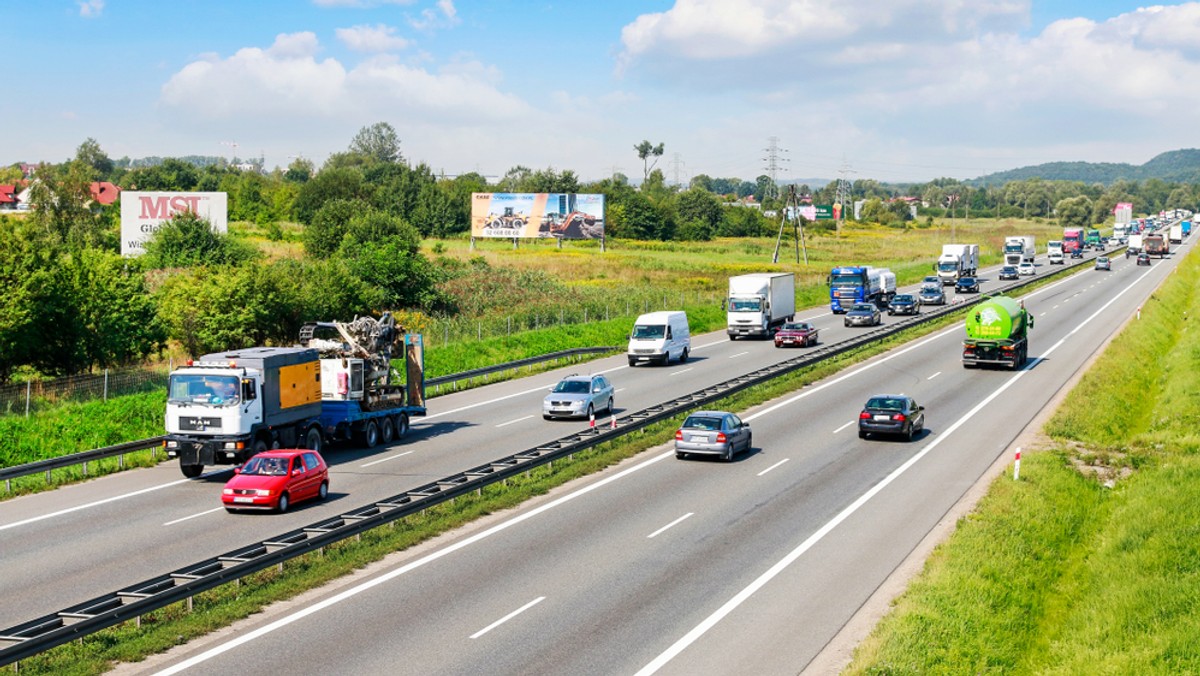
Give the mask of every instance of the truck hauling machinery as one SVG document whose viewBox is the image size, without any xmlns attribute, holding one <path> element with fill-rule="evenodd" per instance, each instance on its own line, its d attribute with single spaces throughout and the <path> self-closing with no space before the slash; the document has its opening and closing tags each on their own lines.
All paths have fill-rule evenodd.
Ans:
<svg viewBox="0 0 1200 676">
<path fill-rule="evenodd" d="M 311 322 L 301 327 L 299 347 L 256 347 L 209 354 L 171 372 L 165 418 L 166 438 L 163 445 L 169 457 L 178 457 L 182 473 L 189 478 L 199 476 L 205 465 L 242 464 L 254 454 L 272 448 L 297 447 L 320 450 L 325 443 L 351 439 L 368 448 L 406 434 L 411 416 L 425 416 L 423 344 L 420 334 L 406 334 L 387 312 L 380 320 L 362 316 L 351 322 Z M 393 384 L 392 354 L 403 345 L 406 384 Z"/>
<path fill-rule="evenodd" d="M 770 338 L 774 331 L 795 314 L 795 279 L 793 273 L 754 273 L 730 277 L 729 282 L 729 295 L 727 299 L 727 334 L 732 341 L 740 336 L 755 336 Z"/>
<path fill-rule="evenodd" d="M 963 343 L 962 359 L 964 368 L 973 368 L 979 365 L 1001 365 L 1014 371 L 1026 362 L 1028 350 L 1028 331 L 1033 328 L 1033 317 L 1025 309 L 1023 304 L 1007 296 L 994 296 L 978 304 L 966 319 L 966 337 Z"/>
<path fill-rule="evenodd" d="M 896 276 L 889 269 L 866 266 L 840 266 L 832 269 L 827 280 L 830 286 L 830 295 L 831 311 L 835 314 L 846 313 L 855 303 L 873 303 L 880 307 L 889 303 L 896 292 Z"/>
<path fill-rule="evenodd" d="M 971 277 L 977 275 L 979 252 L 979 246 L 972 244 L 947 244 L 943 246 L 942 253 L 936 264 L 937 273 L 943 285 L 955 285 L 960 277 Z"/>
</svg>

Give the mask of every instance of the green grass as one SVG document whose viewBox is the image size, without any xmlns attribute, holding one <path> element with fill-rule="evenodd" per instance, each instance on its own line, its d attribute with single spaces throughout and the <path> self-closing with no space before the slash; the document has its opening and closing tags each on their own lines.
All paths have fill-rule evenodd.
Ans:
<svg viewBox="0 0 1200 676">
<path fill-rule="evenodd" d="M 961 521 L 955 534 L 935 551 L 922 573 L 858 650 L 847 674 L 1003 673 L 1008 674 L 1200 674 L 1200 526 L 1200 440 L 1196 432 L 1200 349 L 1191 317 L 1200 315 L 1200 294 L 1196 290 L 1200 259 L 1190 255 L 1142 308 L 1142 319 L 1130 323 L 1084 376 L 1046 426 L 1054 444 L 1039 452 L 1025 452 L 1020 482 L 1000 477 L 972 514 Z"/>
</svg>

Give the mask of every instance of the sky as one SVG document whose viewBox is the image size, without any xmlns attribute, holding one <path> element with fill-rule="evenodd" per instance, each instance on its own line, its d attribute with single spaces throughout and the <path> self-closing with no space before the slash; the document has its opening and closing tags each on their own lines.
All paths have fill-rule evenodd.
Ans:
<svg viewBox="0 0 1200 676">
<path fill-rule="evenodd" d="M 268 169 L 305 157 L 320 166 L 331 153 L 345 151 L 359 129 L 384 121 L 397 131 L 405 159 L 449 176 L 475 171 L 495 180 L 513 167 L 572 171 L 585 182 L 621 172 L 639 182 L 645 169 L 633 146 L 645 139 L 666 148 L 658 163 L 669 182 L 686 182 L 695 174 L 749 180 L 766 173 L 774 145 L 778 180 L 845 177 L 900 182 L 961 178 L 1051 161 L 1145 162 L 1161 152 L 1200 145 L 1200 2 L 1156 5 L 1100 0 L 212 0 L 197 2 L 131 0 L 0 0 L 0 47 L 7 56 L 7 86 L 0 100 L 0 164 L 66 161 L 90 137 L 111 157 L 184 156 L 264 157 Z"/>
</svg>

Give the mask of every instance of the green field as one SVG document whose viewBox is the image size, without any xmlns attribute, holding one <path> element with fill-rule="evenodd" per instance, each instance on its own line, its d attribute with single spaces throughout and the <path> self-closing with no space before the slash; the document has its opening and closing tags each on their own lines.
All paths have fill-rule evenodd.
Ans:
<svg viewBox="0 0 1200 676">
<path fill-rule="evenodd" d="M 955 534 L 935 551 L 920 576 L 858 650 L 847 674 L 1001 673 L 1006 674 L 1200 674 L 1200 496 L 1200 437 L 1195 403 L 1200 392 L 1200 350 L 1194 318 L 1200 313 L 1200 258 L 1189 256 L 1142 308 L 1141 320 L 1130 322 L 1068 396 L 1045 429 L 1053 441 L 1046 449 L 1024 453 L 1019 482 L 1008 476 L 997 479 L 975 511 L 961 521 Z"/>
</svg>

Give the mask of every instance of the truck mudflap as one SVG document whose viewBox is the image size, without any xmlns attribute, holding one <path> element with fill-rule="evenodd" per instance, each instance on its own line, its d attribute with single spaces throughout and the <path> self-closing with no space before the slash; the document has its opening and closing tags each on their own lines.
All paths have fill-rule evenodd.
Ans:
<svg viewBox="0 0 1200 676">
<path fill-rule="evenodd" d="M 1023 341 L 1019 342 L 1012 342 L 964 341 L 962 357 L 964 368 L 973 368 L 977 366 L 997 365 L 1005 367 L 1011 370 L 1015 370 L 1024 364 L 1027 358 L 1026 349 L 1027 343 Z"/>
</svg>

